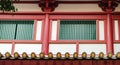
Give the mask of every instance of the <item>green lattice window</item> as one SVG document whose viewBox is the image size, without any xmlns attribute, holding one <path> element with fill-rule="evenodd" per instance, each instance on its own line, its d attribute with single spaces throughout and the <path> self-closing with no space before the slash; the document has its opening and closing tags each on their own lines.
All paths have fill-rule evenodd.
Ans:
<svg viewBox="0 0 120 65">
<path fill-rule="evenodd" d="M 0 20 L 0 39 L 3 40 L 32 40 L 33 38 L 33 26 L 34 22 L 30 20 Z"/>
<path fill-rule="evenodd" d="M 59 39 L 62 40 L 96 40 L 96 21 L 94 20 L 61 20 L 60 22 L 60 26 Z"/>
</svg>

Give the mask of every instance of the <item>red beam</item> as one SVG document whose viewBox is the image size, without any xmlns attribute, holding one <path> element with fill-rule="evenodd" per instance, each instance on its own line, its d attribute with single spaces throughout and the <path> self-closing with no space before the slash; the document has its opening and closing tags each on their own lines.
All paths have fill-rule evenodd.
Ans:
<svg viewBox="0 0 120 65">
<path fill-rule="evenodd" d="M 29 12 L 8 12 L 4 13 L 0 12 L 0 15 L 42 15 L 47 14 L 60 15 L 106 15 L 108 13 L 104 12 L 31 12 L 27 11 Z M 120 12 L 113 12 L 110 14 L 119 15 L 120 15 Z"/>
<path fill-rule="evenodd" d="M 42 15 L 47 14 L 60 15 L 106 15 L 108 13 L 104 12 L 31 12 L 27 11 L 29 12 L 8 12 L 4 13 L 0 12 L 0 15 Z M 119 15 L 120 15 L 120 12 L 113 12 L 110 14 Z"/>
<path fill-rule="evenodd" d="M 45 17 L 44 26 L 44 30 L 42 42 L 43 43 L 42 46 L 42 51 L 44 54 L 48 54 L 49 48 L 49 30 L 50 26 L 49 28 L 50 25 L 49 14 L 46 14 Z"/>
</svg>

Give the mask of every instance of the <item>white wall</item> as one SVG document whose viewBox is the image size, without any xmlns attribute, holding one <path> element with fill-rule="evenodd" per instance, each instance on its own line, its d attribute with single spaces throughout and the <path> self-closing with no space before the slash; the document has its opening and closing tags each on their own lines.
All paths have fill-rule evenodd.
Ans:
<svg viewBox="0 0 120 65">
<path fill-rule="evenodd" d="M 120 43 L 118 44 L 119 43 L 115 44 L 114 45 L 114 54 L 117 54 L 115 53 L 120 52 Z"/>
<path fill-rule="evenodd" d="M 103 12 L 99 6 L 97 5 L 99 4 L 59 4 L 59 5 L 55 10 L 54 12 Z"/>
<path fill-rule="evenodd" d="M 51 40 L 57 40 L 57 21 L 52 21 L 52 26 L 51 30 L 52 28 L 51 33 Z"/>
<path fill-rule="evenodd" d="M 7 52 L 11 53 L 12 48 L 12 44 L 2 43 L 4 44 L 0 43 L 0 51 L 3 55 L 4 54 Z"/>
<path fill-rule="evenodd" d="M 100 52 L 104 52 L 102 53 L 106 54 L 106 44 L 99 44 L 95 43 L 97 44 L 79 44 L 79 54 L 83 54 L 81 53 L 86 52 L 88 54 L 92 53 L 90 52 L 96 52 L 94 53 L 99 54 Z"/>
<path fill-rule="evenodd" d="M 36 34 L 36 40 L 41 40 L 42 27 L 42 21 L 37 21 L 37 25 Z"/>
<path fill-rule="evenodd" d="M 99 40 L 104 40 L 104 34 L 105 36 L 104 29 L 104 22 L 105 21 L 101 20 L 99 22 Z"/>
<path fill-rule="evenodd" d="M 119 40 L 119 35 L 118 24 L 118 20 L 114 20 L 114 30 L 115 34 L 114 32 L 115 38 L 115 40 Z"/>
<path fill-rule="evenodd" d="M 29 54 L 33 53 L 31 52 L 36 52 L 34 53 L 39 54 L 41 52 L 41 48 L 42 44 L 15 44 L 15 51 L 13 52 L 18 52 L 19 54 L 23 54 L 21 53 L 25 52 Z"/>
<path fill-rule="evenodd" d="M 53 52 L 51 53 L 56 54 L 57 52 L 61 52 L 61 54 L 66 54 L 64 53 L 69 52 L 70 54 L 74 54 L 72 53 L 76 52 L 76 44 L 50 44 L 49 47 L 49 52 Z"/>
<path fill-rule="evenodd" d="M 27 12 L 42 12 L 41 8 L 37 5 L 39 4 L 14 4 L 15 6 L 18 10 L 17 12 L 24 12 L 22 11 Z"/>
</svg>

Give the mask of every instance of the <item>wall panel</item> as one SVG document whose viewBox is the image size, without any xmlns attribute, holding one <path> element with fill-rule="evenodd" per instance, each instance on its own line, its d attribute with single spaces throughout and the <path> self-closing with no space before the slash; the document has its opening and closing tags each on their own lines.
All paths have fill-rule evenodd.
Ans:
<svg viewBox="0 0 120 65">
<path fill-rule="evenodd" d="M 51 53 L 56 54 L 57 52 L 61 52 L 62 54 L 66 54 L 64 53 L 69 52 L 70 54 L 74 54 L 72 53 L 76 52 L 76 44 L 50 44 L 49 47 L 49 52 L 53 52 Z"/>
<path fill-rule="evenodd" d="M 17 53 L 22 54 L 24 52 L 28 53 L 29 54 L 33 53 L 31 52 L 36 52 L 34 53 L 39 54 L 41 51 L 41 46 L 43 45 L 39 44 L 15 44 L 15 51 L 13 52 L 19 52 Z"/>
<path fill-rule="evenodd" d="M 115 40 L 119 40 L 119 33 L 118 24 L 118 20 L 114 20 L 114 32 L 115 38 L 114 36 Z"/>
<path fill-rule="evenodd" d="M 90 52 L 95 52 L 96 54 L 100 54 L 98 53 L 103 52 L 105 55 L 106 53 L 106 45 L 104 44 L 99 44 L 95 43 L 97 44 L 79 44 L 79 54 L 83 54 L 81 53 L 86 52 L 88 54 L 92 53 Z"/>
<path fill-rule="evenodd" d="M 51 36 L 51 40 L 57 40 L 57 21 L 52 21 L 52 25 Z"/>
<path fill-rule="evenodd" d="M 105 21 L 101 20 L 99 22 L 99 40 L 104 40 L 105 35 L 104 31 L 105 33 L 104 29 L 105 27 L 104 26 L 104 22 Z"/>
<path fill-rule="evenodd" d="M 36 40 L 41 40 L 42 28 L 42 21 L 37 21 L 37 25 L 36 34 Z"/>
<path fill-rule="evenodd" d="M 11 53 L 12 45 L 12 43 L 10 44 L 1 43 L 0 46 L 0 51 L 3 55 L 4 54 L 7 52 Z"/>
</svg>

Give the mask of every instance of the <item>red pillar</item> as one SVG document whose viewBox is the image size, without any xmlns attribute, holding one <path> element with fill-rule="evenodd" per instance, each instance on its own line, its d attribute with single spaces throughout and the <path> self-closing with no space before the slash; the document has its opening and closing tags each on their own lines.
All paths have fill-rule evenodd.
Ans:
<svg viewBox="0 0 120 65">
<path fill-rule="evenodd" d="M 49 14 L 47 14 L 45 15 L 44 26 L 44 30 L 42 42 L 42 51 L 44 54 L 48 54 L 49 46 L 49 30 L 50 26 L 49 28 L 50 24 L 49 19 Z"/>
<path fill-rule="evenodd" d="M 107 15 L 107 23 L 106 21 L 107 25 L 107 45 L 106 43 L 107 51 L 107 55 L 109 52 L 113 53 L 113 26 L 112 22 L 111 15 L 109 12 Z"/>
</svg>

